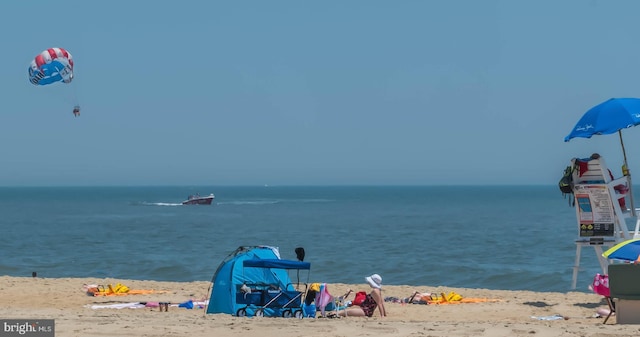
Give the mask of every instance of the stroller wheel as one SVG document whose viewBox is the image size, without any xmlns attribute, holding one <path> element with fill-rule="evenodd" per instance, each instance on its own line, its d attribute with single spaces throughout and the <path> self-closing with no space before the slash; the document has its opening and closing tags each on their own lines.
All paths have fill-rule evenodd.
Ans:
<svg viewBox="0 0 640 337">
<path fill-rule="evenodd" d="M 295 318 L 302 319 L 304 315 L 303 316 L 303 311 L 301 310 L 296 310 L 293 315 L 294 315 Z"/>
<path fill-rule="evenodd" d="M 246 315 L 246 308 L 240 308 L 242 309 L 238 309 L 236 313 L 236 316 L 241 317 L 245 317 Z"/>
<path fill-rule="evenodd" d="M 292 316 L 292 311 L 288 309 L 287 309 L 282 312 L 282 317 L 287 318 L 291 318 Z"/>
<path fill-rule="evenodd" d="M 258 317 L 264 317 L 264 311 L 261 307 L 261 309 L 257 309 L 255 312 L 255 316 Z"/>
</svg>

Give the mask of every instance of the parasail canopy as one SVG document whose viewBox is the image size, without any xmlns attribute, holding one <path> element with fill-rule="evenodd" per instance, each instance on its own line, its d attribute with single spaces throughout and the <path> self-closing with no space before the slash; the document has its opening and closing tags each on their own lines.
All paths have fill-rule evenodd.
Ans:
<svg viewBox="0 0 640 337">
<path fill-rule="evenodd" d="M 36 56 L 31 62 L 29 68 L 29 81 L 35 85 L 49 85 L 57 82 L 70 83 L 73 79 L 73 67 L 74 65 L 71 53 L 62 48 L 49 48 Z"/>
</svg>

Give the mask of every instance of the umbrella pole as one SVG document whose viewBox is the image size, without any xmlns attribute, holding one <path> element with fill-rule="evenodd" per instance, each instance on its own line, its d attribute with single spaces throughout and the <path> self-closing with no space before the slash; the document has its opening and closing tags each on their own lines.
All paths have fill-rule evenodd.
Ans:
<svg viewBox="0 0 640 337">
<path fill-rule="evenodd" d="M 621 130 L 618 130 L 620 141 L 622 147 L 624 163 L 623 173 L 626 177 L 628 182 L 629 195 L 629 199 L 631 206 L 631 211 L 633 216 L 635 217 L 636 213 L 633 195 L 633 189 L 630 171 L 629 171 L 627 162 L 626 151 L 625 149 L 623 140 Z"/>
</svg>

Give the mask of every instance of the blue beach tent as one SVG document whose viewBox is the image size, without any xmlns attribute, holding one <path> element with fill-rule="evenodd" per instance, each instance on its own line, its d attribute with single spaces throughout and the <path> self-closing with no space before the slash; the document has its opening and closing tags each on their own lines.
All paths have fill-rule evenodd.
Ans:
<svg viewBox="0 0 640 337">
<path fill-rule="evenodd" d="M 226 313 L 235 315 L 238 309 L 247 306 L 240 304 L 236 304 L 236 295 L 241 285 L 246 283 L 263 284 L 272 284 L 277 285 L 282 289 L 287 289 L 292 287 L 292 283 L 290 278 L 286 269 L 266 269 L 270 271 L 266 273 L 264 268 L 244 268 L 243 262 L 246 260 L 265 259 L 269 260 L 280 259 L 278 248 L 267 246 L 241 246 L 226 257 L 217 269 L 212 279 L 212 287 L 211 294 L 206 311 L 207 314 L 220 313 Z M 247 315 L 252 317 L 253 313 L 251 308 L 247 308 Z M 265 316 L 271 314 L 265 311 Z"/>
</svg>

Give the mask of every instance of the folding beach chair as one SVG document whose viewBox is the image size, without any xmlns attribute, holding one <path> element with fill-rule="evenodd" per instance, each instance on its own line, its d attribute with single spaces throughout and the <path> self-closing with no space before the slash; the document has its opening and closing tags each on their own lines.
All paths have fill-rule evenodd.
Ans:
<svg viewBox="0 0 640 337">
<path fill-rule="evenodd" d="M 609 284 L 609 280 L 608 275 L 597 273 L 594 278 L 594 280 L 592 284 L 592 288 L 595 293 L 600 295 L 605 298 L 609 308 L 609 313 L 603 322 L 604 325 L 615 311 L 615 307 L 611 298 Z"/>
<path fill-rule="evenodd" d="M 315 294 L 314 302 L 316 307 L 321 313 L 321 317 L 328 317 L 327 313 L 333 311 L 336 315 L 338 311 L 346 308 L 346 304 L 345 302 L 346 298 L 351 292 L 351 290 L 345 294 L 337 297 L 330 294 L 326 283 L 317 283 L 311 285 L 309 295 Z M 315 291 L 316 288 L 320 290 Z M 328 316 L 331 317 L 331 314 Z"/>
</svg>

